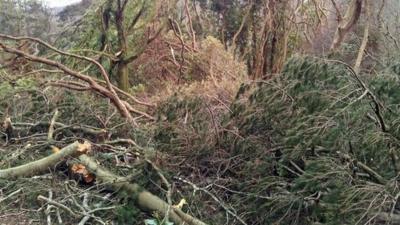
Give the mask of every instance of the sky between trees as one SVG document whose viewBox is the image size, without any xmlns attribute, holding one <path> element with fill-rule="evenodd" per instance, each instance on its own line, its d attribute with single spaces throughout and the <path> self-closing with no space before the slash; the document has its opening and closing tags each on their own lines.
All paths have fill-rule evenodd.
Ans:
<svg viewBox="0 0 400 225">
<path fill-rule="evenodd" d="M 44 2 L 50 7 L 60 7 L 68 5 L 75 3 L 80 2 L 80 0 L 43 0 L 43 2 Z"/>
</svg>

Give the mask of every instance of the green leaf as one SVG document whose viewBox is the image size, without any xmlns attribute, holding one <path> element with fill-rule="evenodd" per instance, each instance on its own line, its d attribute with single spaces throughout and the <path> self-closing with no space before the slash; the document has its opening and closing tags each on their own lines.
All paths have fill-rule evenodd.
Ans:
<svg viewBox="0 0 400 225">
<path fill-rule="evenodd" d="M 158 225 L 158 223 L 156 219 L 146 219 L 145 221 L 144 219 L 145 225 Z"/>
</svg>

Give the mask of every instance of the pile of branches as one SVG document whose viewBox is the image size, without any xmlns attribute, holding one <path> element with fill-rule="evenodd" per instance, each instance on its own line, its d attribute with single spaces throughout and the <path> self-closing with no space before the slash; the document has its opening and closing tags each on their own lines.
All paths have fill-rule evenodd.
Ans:
<svg viewBox="0 0 400 225">
<path fill-rule="evenodd" d="M 1 113 L 4 119 L 1 138 L 2 150 L 0 176 L 1 185 L 2 219 L 14 218 L 16 223 L 26 223 L 32 220 L 43 221 L 41 217 L 45 214 L 48 225 L 57 218 L 58 224 L 71 223 L 85 224 L 92 220 L 102 224 L 118 221 L 122 224 L 141 222 L 144 215 L 165 224 L 206 224 L 184 212 L 180 206 L 174 206 L 171 197 L 171 185 L 153 160 L 154 151 L 141 147 L 134 141 L 135 135 L 139 135 L 139 121 L 145 124 L 155 119 L 144 110 L 150 110 L 155 106 L 140 100 L 114 86 L 109 79 L 109 75 L 102 65 L 91 58 L 62 51 L 41 40 L 35 38 L 0 35 L 0 49 L 9 59 L 13 68 L 22 69 L 16 61 L 23 61 L 27 70 L 14 71 L 6 63 L 2 71 L 5 82 L 1 84 L 3 88 L 0 92 L 0 103 L 4 107 Z M 69 59 L 90 63 L 101 74 L 102 79 L 70 67 L 62 62 Z M 142 171 L 144 167 L 158 177 L 156 187 L 143 188 L 150 182 Z M 41 53 L 34 53 L 20 47 L 20 42 L 37 45 L 44 49 Z M 20 217 L 14 217 L 16 208 L 35 208 L 34 212 L 27 210 L 21 210 Z M 153 194 L 148 190 L 161 190 L 166 194 L 159 197 Z M 30 78 L 30 75 L 50 75 L 47 79 Z M 106 210 L 113 210 L 117 216 L 113 216 Z M 151 214 L 139 214 L 139 209 Z M 77 91 L 86 93 L 79 95 L 73 94 Z M 54 89 L 61 87 L 67 90 Z"/>
<path fill-rule="evenodd" d="M 170 153 L 170 169 L 191 179 L 196 185 L 182 191 L 200 193 L 193 196 L 193 202 L 205 201 L 212 205 L 197 205 L 206 208 L 211 212 L 212 221 L 234 224 L 400 224 L 398 173 L 399 169 L 399 93 L 399 76 L 390 73 L 372 77 L 357 75 L 351 67 L 340 61 L 317 59 L 310 57 L 295 57 L 287 62 L 281 75 L 266 81 L 256 81 L 242 85 L 230 109 L 218 114 L 210 114 L 208 103 L 199 97 L 171 98 L 159 112 L 159 126 L 155 133 L 155 140 L 159 148 Z"/>
<path fill-rule="evenodd" d="M 400 169 L 398 152 L 400 132 L 398 116 L 400 99 L 398 75 L 391 70 L 374 77 L 361 76 L 343 62 L 305 57 L 295 57 L 287 62 L 281 75 L 270 79 L 242 84 L 235 97 L 230 94 L 236 83 L 216 76 L 202 82 L 211 84 L 198 92 L 188 88 L 189 95 L 178 93 L 162 99 L 157 106 L 143 101 L 115 87 L 109 80 L 109 75 L 102 65 L 91 58 L 61 51 L 39 39 L 1 35 L 0 50 L 15 63 L 20 63 L 29 71 L 19 71 L 23 77 L 10 76 L 2 70 L 0 97 L 1 113 L 4 119 L 2 130 L 0 174 L 2 212 L 15 208 L 34 208 L 33 217 L 42 222 L 44 215 L 49 224 L 56 218 L 61 225 L 65 221 L 82 224 L 92 220 L 102 223 L 118 220 L 121 224 L 140 223 L 143 215 L 156 219 L 159 224 L 206 224 L 183 211 L 187 211 L 212 224 L 377 224 L 400 223 L 398 175 Z M 70 59 L 88 63 L 94 69 L 79 71 L 62 63 Z M 29 42 L 47 49 L 37 54 L 19 48 L 19 42 Z M 218 74 L 213 65 L 207 63 L 198 67 Z M 31 79 L 29 75 L 50 75 L 47 79 Z M 113 210 L 118 217 L 111 217 L 105 210 Z M 202 63 L 207 55 L 199 54 L 197 59 Z M 101 75 L 100 79 L 86 71 L 95 72 Z M 152 214 L 139 214 L 137 208 Z M 17 213 L 11 210 L 8 217 Z M 161 190 L 165 195 L 155 195 Z M 66 91 L 56 90 L 62 86 Z M 227 88 L 220 87 L 223 82 Z M 77 96 L 76 91 L 84 94 Z"/>
<path fill-rule="evenodd" d="M 2 131 L 3 154 L 0 165 L 0 179 L 5 183 L 0 200 L 8 203 L 1 209 L 8 213 L 0 216 L 8 218 L 15 214 L 14 208 L 23 208 L 36 209 L 35 214 L 23 209 L 26 218 L 42 221 L 44 213 L 49 224 L 56 217 L 59 223 L 67 222 L 84 224 L 93 220 L 103 224 L 118 220 L 121 224 L 142 223 L 144 218 L 150 217 L 157 220 L 159 224 L 167 224 L 169 220 L 175 224 L 205 224 L 182 211 L 188 211 L 209 222 L 208 213 L 201 213 L 192 205 L 184 204 L 188 197 L 175 191 L 176 185 L 193 187 L 190 178 L 179 172 L 176 176 L 168 176 L 158 168 L 160 164 L 168 168 L 168 151 L 162 151 L 159 144 L 152 139 L 156 117 L 152 116 L 152 112 L 157 111 L 168 110 L 167 103 L 162 103 L 158 106 L 139 99 L 113 85 L 110 80 L 110 76 L 102 64 L 90 57 L 63 51 L 39 39 L 27 37 L 16 37 L 0 34 L 0 51 L 6 58 L 1 69 L 2 81 L 0 95 L 1 114 L 4 120 Z M 210 109 L 209 117 L 227 110 L 237 85 L 243 77 L 243 69 L 223 48 L 215 39 L 207 39 L 204 45 L 205 49 L 196 54 L 197 64 L 193 66 L 204 75 L 210 71 L 210 78 L 182 88 L 196 94 L 207 91 L 207 98 L 211 100 L 205 109 Z M 221 57 L 228 63 L 223 65 L 225 69 L 214 60 Z M 138 209 L 151 212 L 153 214 L 139 214 Z M 160 198 L 150 194 L 161 192 L 165 193 Z M 34 52 L 24 46 L 33 46 L 38 50 Z M 211 59 L 207 56 L 209 48 L 213 50 Z M 36 187 L 27 191 L 26 186 Z M 27 200 L 20 202 L 15 200 L 19 198 Z M 121 191 L 125 200 L 121 202 Z M 104 196 L 100 200 L 94 196 Z M 36 205 L 39 198 L 42 204 Z M 119 198 L 113 195 L 118 192 Z M 241 75 L 234 76 L 237 71 Z M 105 213 L 110 209 L 113 213 Z"/>
</svg>

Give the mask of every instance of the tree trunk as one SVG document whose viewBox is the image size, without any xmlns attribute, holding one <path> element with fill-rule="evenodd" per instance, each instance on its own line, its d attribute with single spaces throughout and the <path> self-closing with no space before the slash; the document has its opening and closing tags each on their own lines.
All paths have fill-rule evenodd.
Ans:
<svg viewBox="0 0 400 225">
<path fill-rule="evenodd" d="M 125 16 L 124 15 L 124 11 L 126 6 L 127 5 L 122 2 L 119 0 L 117 2 L 117 9 L 115 13 L 115 21 L 117 30 L 119 50 L 118 57 L 119 60 L 117 66 L 117 71 L 118 87 L 124 91 L 128 91 L 130 87 L 129 80 L 129 76 L 128 63 L 126 60 L 128 49 L 128 45 L 126 31 L 124 25 Z"/>
<path fill-rule="evenodd" d="M 86 155 L 80 155 L 79 159 L 86 167 L 88 169 L 96 175 L 97 180 L 101 181 L 117 191 L 121 190 L 126 191 L 133 196 L 139 206 L 143 210 L 153 212 L 163 216 L 168 212 L 168 207 L 171 207 L 171 209 L 168 216 L 175 224 L 180 225 L 207 225 L 207 224 L 192 216 L 173 206 L 169 206 L 165 201 L 154 195 L 143 188 L 136 183 L 130 183 L 126 178 L 118 176 L 105 169 L 100 167 L 94 160 Z"/>
<path fill-rule="evenodd" d="M 268 2 L 268 6 L 265 10 L 265 19 L 263 22 L 261 31 L 258 30 L 253 18 L 253 42 L 255 42 L 254 57 L 251 70 L 252 79 L 269 78 L 273 74 L 279 73 L 285 60 L 287 48 L 288 28 L 285 22 L 288 9 L 288 1 L 269 0 Z"/>
<path fill-rule="evenodd" d="M 366 0 L 365 1 L 365 14 L 366 22 L 364 30 L 364 33 L 361 45 L 359 49 L 358 55 L 354 66 L 354 70 L 357 74 L 360 72 L 362 60 L 363 60 L 364 53 L 367 47 L 368 42 L 369 38 L 370 19 L 370 2 L 369 2 Z"/>
<path fill-rule="evenodd" d="M 342 21 L 339 21 L 338 27 L 335 34 L 333 42 L 331 46 L 331 51 L 336 51 L 340 46 L 344 39 L 346 35 L 357 22 L 360 18 L 363 0 L 353 0 L 350 3 L 349 7 L 346 12 L 345 17 L 340 20 Z"/>
<path fill-rule="evenodd" d="M 39 174 L 43 172 L 47 171 L 61 161 L 65 160 L 69 157 L 74 156 L 81 154 L 85 154 L 91 148 L 90 144 L 86 142 L 83 144 L 76 142 L 65 147 L 58 152 L 36 161 L 28 163 L 23 165 L 2 170 L 0 170 L 0 179 L 14 179 L 20 177 L 30 177 L 28 176 Z"/>
<path fill-rule="evenodd" d="M 129 73 L 128 66 L 126 63 L 122 62 L 117 65 L 117 71 L 118 87 L 122 90 L 126 92 L 128 92 L 130 87 L 129 78 Z"/>
</svg>

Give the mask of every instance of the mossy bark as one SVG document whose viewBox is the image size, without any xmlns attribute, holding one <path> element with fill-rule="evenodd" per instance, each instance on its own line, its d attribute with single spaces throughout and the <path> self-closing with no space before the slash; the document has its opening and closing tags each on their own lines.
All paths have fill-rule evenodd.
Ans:
<svg viewBox="0 0 400 225">
<path fill-rule="evenodd" d="M 130 87 L 129 80 L 129 74 L 128 65 L 125 63 L 119 63 L 117 67 L 118 87 L 122 90 L 128 92 Z"/>
</svg>

